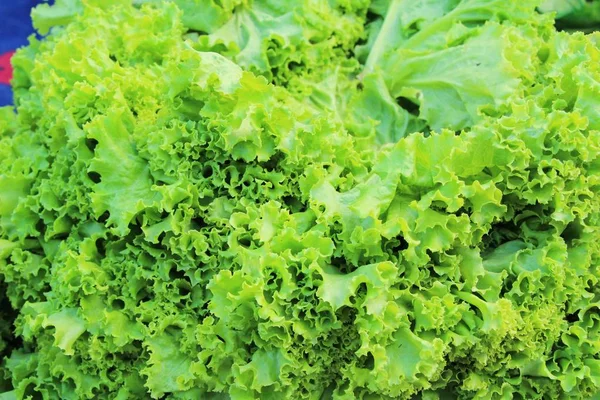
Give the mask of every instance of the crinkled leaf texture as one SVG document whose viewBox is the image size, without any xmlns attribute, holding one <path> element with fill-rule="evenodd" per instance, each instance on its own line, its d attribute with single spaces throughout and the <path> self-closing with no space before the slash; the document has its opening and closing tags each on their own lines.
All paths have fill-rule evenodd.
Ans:
<svg viewBox="0 0 600 400">
<path fill-rule="evenodd" d="M 35 9 L 32 17 L 39 31 L 50 35 L 18 51 L 14 59 L 15 107 L 0 110 L 0 399 L 145 399 L 576 399 L 593 398 L 600 390 L 600 91 L 599 36 L 555 32 L 551 16 L 538 13 L 534 0 L 391 0 L 279 1 L 151 0 L 64 0 Z"/>
</svg>

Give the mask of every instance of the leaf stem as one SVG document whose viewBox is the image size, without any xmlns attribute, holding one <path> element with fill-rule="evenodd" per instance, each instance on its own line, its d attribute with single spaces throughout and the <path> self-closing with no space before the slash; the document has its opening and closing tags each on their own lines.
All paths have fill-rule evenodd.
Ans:
<svg viewBox="0 0 600 400">
<path fill-rule="evenodd" d="M 373 71 L 375 67 L 384 54 L 387 49 L 387 46 L 390 40 L 390 36 L 399 33 L 394 31 L 397 27 L 396 22 L 400 13 L 402 0 L 392 0 L 385 17 L 384 21 L 373 46 L 366 60 L 364 74 L 365 75 Z"/>
</svg>

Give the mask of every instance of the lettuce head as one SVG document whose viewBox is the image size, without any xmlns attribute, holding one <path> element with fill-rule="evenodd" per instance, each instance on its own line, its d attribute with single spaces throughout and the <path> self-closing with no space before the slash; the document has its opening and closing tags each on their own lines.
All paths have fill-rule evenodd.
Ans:
<svg viewBox="0 0 600 400">
<path fill-rule="evenodd" d="M 0 109 L 0 399 L 428 399 L 587 399 L 600 394 L 600 35 L 587 24 L 569 25 L 589 3 L 527 0 L 58 0 L 35 8 L 31 15 L 39 34 L 14 56 L 14 107 Z"/>
</svg>

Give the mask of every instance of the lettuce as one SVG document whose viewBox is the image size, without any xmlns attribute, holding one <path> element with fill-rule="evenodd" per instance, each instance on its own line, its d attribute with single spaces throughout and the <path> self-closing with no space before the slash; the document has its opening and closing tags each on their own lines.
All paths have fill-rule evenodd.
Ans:
<svg viewBox="0 0 600 400">
<path fill-rule="evenodd" d="M 600 118 L 600 36 L 556 30 L 548 4 L 532 0 L 386 0 L 278 1 L 148 0 L 60 0 L 34 9 L 32 16 L 39 33 L 48 35 L 19 50 L 13 59 L 15 106 L 0 111 L 0 398 L 346 399 L 541 398 L 583 399 L 600 393 Z"/>
<path fill-rule="evenodd" d="M 594 32 L 600 25 L 600 3 L 594 1 L 576 0 L 547 0 L 541 4 L 540 11 L 545 12 L 551 12 L 555 13 L 557 27 L 566 30 L 580 30 Z"/>
</svg>

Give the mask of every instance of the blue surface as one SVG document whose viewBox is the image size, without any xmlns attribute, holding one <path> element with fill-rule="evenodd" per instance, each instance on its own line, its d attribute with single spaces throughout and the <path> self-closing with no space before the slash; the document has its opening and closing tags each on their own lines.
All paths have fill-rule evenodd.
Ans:
<svg viewBox="0 0 600 400">
<path fill-rule="evenodd" d="M 27 39 L 34 31 L 31 23 L 30 12 L 31 8 L 43 1 L 37 0 L 0 0 L 0 55 L 13 51 L 22 46 L 27 44 Z M 0 106 L 12 104 L 12 94 L 8 85 L 0 83 Z"/>
<path fill-rule="evenodd" d="M 10 86 L 2 84 L 0 84 L 0 106 L 4 106 L 7 105 L 12 104 L 12 92 Z"/>
</svg>

